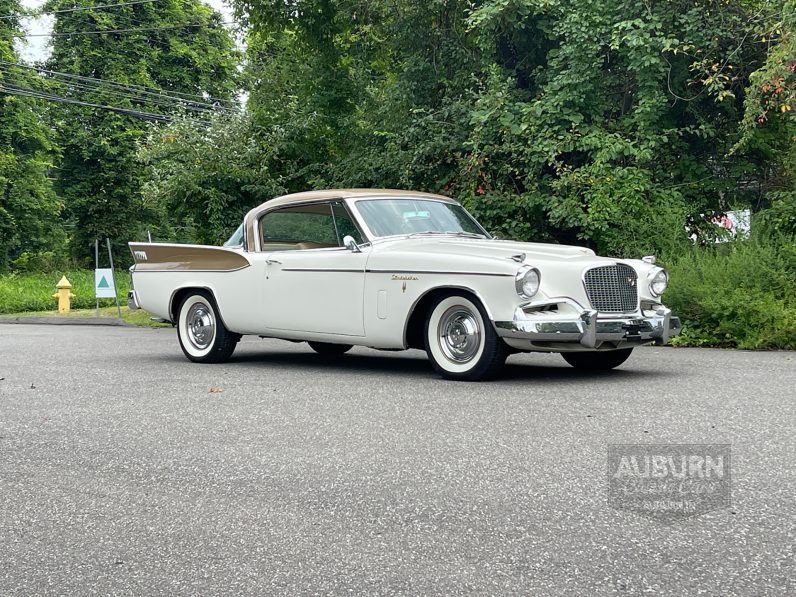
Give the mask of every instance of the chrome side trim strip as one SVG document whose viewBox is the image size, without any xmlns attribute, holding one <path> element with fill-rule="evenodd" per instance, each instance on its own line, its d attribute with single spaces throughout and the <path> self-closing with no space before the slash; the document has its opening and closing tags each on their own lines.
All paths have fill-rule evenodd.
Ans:
<svg viewBox="0 0 796 597">
<path fill-rule="evenodd" d="M 450 271 L 417 270 L 403 270 L 381 269 L 366 269 L 365 272 L 368 273 L 402 274 L 414 274 L 437 275 L 472 275 L 479 276 L 502 277 L 514 277 L 514 274 L 509 274 L 489 272 Z"/>
<path fill-rule="evenodd" d="M 246 265 L 235 269 L 198 269 L 182 268 L 160 269 L 142 269 L 140 264 L 136 264 L 140 267 L 136 267 L 135 273 L 138 275 L 145 273 L 170 272 L 173 273 L 227 273 L 236 272 L 251 267 L 251 264 Z"/>
<path fill-rule="evenodd" d="M 286 272 L 325 272 L 348 273 L 360 273 L 364 274 L 366 270 L 362 269 L 347 269 L 325 268 L 281 268 L 280 272 L 281 271 Z"/>
</svg>

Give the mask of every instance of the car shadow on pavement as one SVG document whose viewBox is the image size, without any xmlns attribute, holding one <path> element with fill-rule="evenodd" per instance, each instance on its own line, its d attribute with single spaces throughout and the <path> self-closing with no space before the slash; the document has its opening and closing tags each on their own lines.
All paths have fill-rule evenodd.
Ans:
<svg viewBox="0 0 796 597">
<path fill-rule="evenodd" d="M 440 378 L 423 352 L 417 350 L 394 352 L 356 352 L 334 357 L 320 355 L 310 351 L 305 352 L 289 351 L 284 352 L 265 349 L 237 351 L 223 367 L 240 368 L 250 368 L 268 366 L 277 366 L 284 369 L 315 371 L 322 369 L 325 375 L 355 375 L 359 376 L 382 375 L 410 375 L 425 378 Z M 641 364 L 634 366 L 632 360 L 615 370 L 607 371 L 584 371 L 575 369 L 563 362 L 554 365 L 513 362 L 509 360 L 497 378 L 492 383 L 523 381 L 580 382 L 586 381 L 595 382 L 601 380 L 609 381 L 671 377 L 674 373 L 650 368 Z M 182 354 L 175 354 L 167 360 L 177 362 L 186 362 Z M 161 362 L 163 357 L 157 357 Z"/>
<path fill-rule="evenodd" d="M 638 379 L 664 378 L 672 376 L 668 372 L 657 370 L 651 370 L 646 368 L 634 367 L 632 363 L 626 364 L 617 369 L 606 371 L 591 371 L 579 370 L 565 364 L 560 366 L 548 366 L 519 363 L 513 364 L 509 362 L 503 370 L 498 381 L 520 381 L 525 380 L 537 382 L 550 381 L 562 381 L 581 382 L 585 381 L 596 382 L 600 380 L 610 381 Z"/>
</svg>

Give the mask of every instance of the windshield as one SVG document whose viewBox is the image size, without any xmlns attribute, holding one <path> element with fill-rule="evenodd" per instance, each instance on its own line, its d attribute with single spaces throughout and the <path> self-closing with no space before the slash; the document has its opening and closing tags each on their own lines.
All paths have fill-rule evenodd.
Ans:
<svg viewBox="0 0 796 597">
<path fill-rule="evenodd" d="M 242 223 L 227 241 L 222 245 L 225 247 L 236 247 L 244 245 L 244 226 Z"/>
<path fill-rule="evenodd" d="M 356 202 L 356 207 L 370 230 L 377 237 L 408 234 L 449 234 L 472 235 L 488 237 L 488 235 L 481 227 L 460 205 L 431 200 L 407 198 L 364 199 Z"/>
</svg>

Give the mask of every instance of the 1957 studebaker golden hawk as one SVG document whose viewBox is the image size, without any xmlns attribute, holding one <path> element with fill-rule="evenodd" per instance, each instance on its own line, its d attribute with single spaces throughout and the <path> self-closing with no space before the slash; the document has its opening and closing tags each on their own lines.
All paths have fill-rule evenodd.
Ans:
<svg viewBox="0 0 796 597">
<path fill-rule="evenodd" d="M 586 369 L 612 369 L 625 361 L 635 346 L 648 343 L 663 344 L 680 329 L 680 322 L 660 301 L 668 282 L 666 272 L 649 257 L 639 260 L 603 258 L 582 247 L 494 240 L 456 200 L 432 194 L 390 190 L 328 190 L 288 195 L 271 200 L 249 211 L 240 227 L 223 247 L 131 242 L 133 288 L 127 300 L 132 308 L 140 307 L 176 325 L 180 346 L 189 360 L 210 363 L 227 360 L 244 334 L 306 342 L 321 355 L 342 355 L 355 344 L 380 349 L 424 349 L 438 373 L 450 380 L 477 380 L 495 376 L 511 352 L 559 352 L 570 365 Z"/>
</svg>

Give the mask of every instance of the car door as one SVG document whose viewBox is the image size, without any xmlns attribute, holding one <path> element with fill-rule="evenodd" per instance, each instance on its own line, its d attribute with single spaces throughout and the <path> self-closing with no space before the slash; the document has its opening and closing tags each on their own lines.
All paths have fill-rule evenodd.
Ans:
<svg viewBox="0 0 796 597">
<path fill-rule="evenodd" d="M 354 252 L 343 246 L 343 237 L 350 235 L 361 245 L 363 238 L 343 203 L 334 201 L 287 207 L 266 213 L 260 220 L 260 232 L 265 254 L 265 324 L 268 329 L 353 336 L 364 336 L 363 307 L 364 283 L 369 246 L 363 246 L 360 252 Z"/>
</svg>

